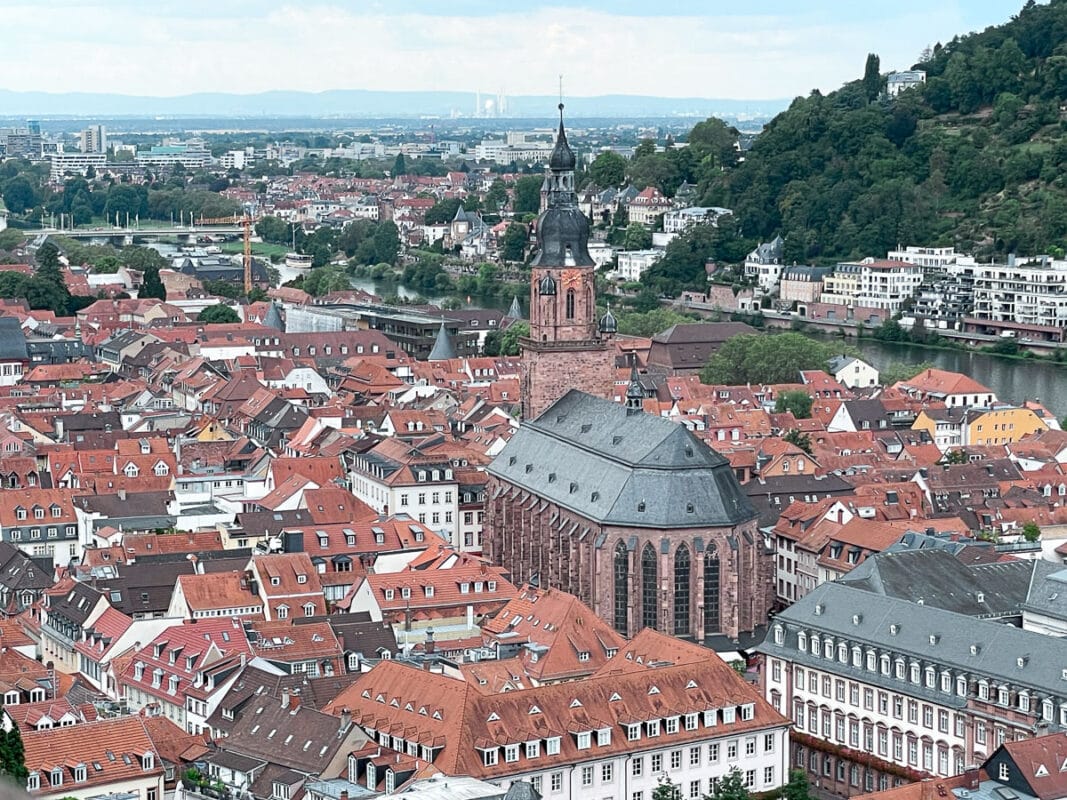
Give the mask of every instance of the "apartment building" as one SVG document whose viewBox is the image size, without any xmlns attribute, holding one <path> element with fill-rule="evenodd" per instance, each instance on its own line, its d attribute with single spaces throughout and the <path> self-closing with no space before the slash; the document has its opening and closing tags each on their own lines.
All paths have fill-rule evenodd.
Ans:
<svg viewBox="0 0 1067 800">
<path fill-rule="evenodd" d="M 923 279 L 923 267 L 902 261 L 878 260 L 867 258 L 860 262 L 837 264 L 832 275 L 825 276 L 821 302 L 830 304 L 883 309 L 893 313 L 900 311 L 904 303 L 915 295 Z"/>
<path fill-rule="evenodd" d="M 984 322 L 1062 328 L 1067 326 L 1067 261 L 1041 256 L 1021 262 L 1012 255 L 1006 264 L 980 264 L 974 268 L 974 300 L 973 317 Z"/>
</svg>

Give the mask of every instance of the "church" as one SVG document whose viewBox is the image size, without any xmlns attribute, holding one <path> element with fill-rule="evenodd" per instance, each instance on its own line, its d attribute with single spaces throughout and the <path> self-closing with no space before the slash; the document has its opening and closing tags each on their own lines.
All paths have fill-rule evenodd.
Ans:
<svg viewBox="0 0 1067 800">
<path fill-rule="evenodd" d="M 773 554 L 757 528 L 756 515 L 725 458 L 680 425 L 642 412 L 640 391 L 628 391 L 626 406 L 613 402 L 616 321 L 610 312 L 597 319 L 594 264 L 588 252 L 589 222 L 578 207 L 574 184 L 575 156 L 567 141 L 560 105 L 560 125 L 543 186 L 544 208 L 537 222 L 537 252 L 532 262 L 529 337 L 522 340 L 522 426 L 488 468 L 486 536 L 487 555 L 510 571 L 513 580 L 572 592 L 625 636 L 647 627 L 701 642 L 735 640 L 765 623 L 773 600 Z"/>
</svg>

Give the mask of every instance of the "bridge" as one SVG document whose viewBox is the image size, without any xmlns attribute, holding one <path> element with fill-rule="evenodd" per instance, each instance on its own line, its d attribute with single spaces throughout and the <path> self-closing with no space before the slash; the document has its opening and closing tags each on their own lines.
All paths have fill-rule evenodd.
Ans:
<svg viewBox="0 0 1067 800">
<path fill-rule="evenodd" d="M 59 236 L 77 239 L 112 238 L 132 239 L 135 237 L 150 238 L 173 236 L 183 240 L 194 236 L 211 234 L 216 235 L 242 235 L 244 230 L 242 224 L 223 224 L 215 225 L 206 224 L 187 226 L 167 226 L 147 227 L 143 226 L 82 228 L 69 229 L 65 228 L 43 228 L 25 231 L 38 237 Z"/>
</svg>

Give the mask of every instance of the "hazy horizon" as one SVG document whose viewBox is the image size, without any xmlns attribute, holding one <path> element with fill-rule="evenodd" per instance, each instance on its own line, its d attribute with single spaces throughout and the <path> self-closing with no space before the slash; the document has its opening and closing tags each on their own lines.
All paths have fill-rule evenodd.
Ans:
<svg viewBox="0 0 1067 800">
<path fill-rule="evenodd" d="M 694 10 L 692 2 L 664 0 L 651 9 L 636 0 L 587 0 L 565 6 L 536 3 L 519 9 L 484 0 L 404 0 L 397 2 L 338 0 L 298 5 L 287 0 L 183 0 L 144 4 L 135 0 L 0 0 L 0 12 L 9 31 L 17 31 L 0 51 L 0 88 L 16 92 L 97 93 L 166 98 L 206 92 L 253 94 L 270 91 L 326 92 L 342 90 L 483 92 L 487 95 L 553 95 L 563 72 L 565 95 L 575 98 L 618 95 L 762 101 L 806 95 L 815 87 L 825 92 L 861 75 L 867 52 L 880 53 L 883 70 L 908 68 L 925 46 L 1008 19 L 1021 8 L 1021 0 L 952 0 L 934 5 L 916 0 L 856 4 L 827 0 L 797 4 L 781 0 L 751 0 L 742 13 L 728 3 L 713 2 Z"/>
</svg>

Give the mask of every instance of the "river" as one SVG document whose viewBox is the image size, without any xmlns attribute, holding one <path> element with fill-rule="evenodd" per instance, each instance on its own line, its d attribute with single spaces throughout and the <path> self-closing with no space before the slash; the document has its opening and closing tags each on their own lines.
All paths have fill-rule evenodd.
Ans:
<svg viewBox="0 0 1067 800">
<path fill-rule="evenodd" d="M 405 300 L 412 300 L 418 297 L 424 297 L 430 304 L 439 305 L 449 298 L 443 295 L 429 297 L 400 283 L 391 281 L 376 281 L 372 279 L 355 277 L 350 279 L 350 285 L 354 288 L 375 294 L 382 297 L 394 294 Z M 494 296 L 470 295 L 469 302 L 464 303 L 464 308 L 479 308 L 494 309 L 506 312 L 510 307 L 512 300 L 511 296 L 500 297 Z M 526 298 L 520 296 L 520 303 Z"/>
<path fill-rule="evenodd" d="M 939 368 L 965 374 L 993 390 L 1000 400 L 1019 404 L 1027 399 L 1040 401 L 1060 419 L 1067 414 L 1067 368 L 1037 361 L 997 357 L 986 354 L 959 350 L 926 348 L 903 344 L 891 344 L 865 338 L 857 343 L 853 340 L 847 340 L 848 344 L 856 347 L 870 363 L 881 369 L 892 363 L 918 364 L 928 362 Z"/>
</svg>

